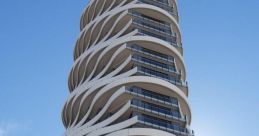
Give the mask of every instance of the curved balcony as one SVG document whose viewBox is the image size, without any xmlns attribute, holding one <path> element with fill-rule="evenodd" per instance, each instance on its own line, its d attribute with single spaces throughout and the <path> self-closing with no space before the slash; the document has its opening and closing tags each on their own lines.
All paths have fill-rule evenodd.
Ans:
<svg viewBox="0 0 259 136">
<path fill-rule="evenodd" d="M 130 44 L 132 45 L 127 45 L 127 49 L 128 48 L 136 52 L 138 52 L 142 54 L 144 54 L 152 58 L 157 58 L 157 59 L 172 63 L 176 62 L 175 61 L 175 58 L 171 56 L 157 52 L 146 48 L 144 48 L 136 44 Z"/>
<path fill-rule="evenodd" d="M 170 5 L 167 0 L 162 1 L 162 0 L 159 1 L 155 0 L 137 0 L 139 4 L 140 3 L 143 3 L 148 4 L 161 8 L 165 10 L 173 16 L 177 18 L 178 18 L 178 14 L 176 13 L 175 12 L 173 8 L 174 7 Z"/>
<path fill-rule="evenodd" d="M 133 19 L 133 23 L 134 22 L 145 25 L 148 27 L 152 27 L 150 28 L 155 29 L 161 32 L 164 32 L 165 34 L 172 35 L 170 24 L 166 22 L 159 20 L 156 19 L 142 14 L 133 10 L 129 10 L 129 15 L 131 15 Z M 176 35 L 175 32 L 174 35 Z"/>
<path fill-rule="evenodd" d="M 161 120 L 156 118 L 145 115 L 135 115 L 138 116 L 139 123 L 152 127 L 159 129 L 165 130 L 165 131 L 173 133 L 177 135 L 184 136 L 194 136 L 193 132 L 189 130 L 186 128 L 181 127 L 177 125 L 172 124 L 166 121 Z"/>
<path fill-rule="evenodd" d="M 136 109 L 139 110 L 141 110 L 145 112 L 148 112 L 157 116 L 161 116 L 165 118 L 170 119 L 176 120 L 184 123 L 186 122 L 186 119 L 181 117 L 179 112 L 171 110 L 171 109 L 156 105 L 141 101 L 141 100 L 136 99 L 132 99 L 131 102 L 131 106 Z"/>
<path fill-rule="evenodd" d="M 185 82 L 181 80 L 177 80 L 174 76 L 169 76 L 171 75 L 167 74 L 153 70 L 142 66 L 135 65 L 136 68 L 137 66 L 137 74 L 135 75 L 143 75 L 152 77 L 159 78 L 163 80 L 167 81 L 175 85 L 181 86 L 184 87 L 188 87 L 188 86 L 187 82 Z"/>
<path fill-rule="evenodd" d="M 176 37 L 172 36 L 168 36 L 159 34 L 155 32 L 144 30 L 139 28 L 135 29 L 138 31 L 138 35 L 141 35 L 154 37 L 165 41 L 172 45 L 172 46 L 179 47 L 176 41 Z"/>
<path fill-rule="evenodd" d="M 176 70 L 175 66 L 167 64 L 162 63 L 148 58 L 137 55 L 133 55 L 132 58 L 133 61 L 138 62 L 141 64 L 145 64 L 154 68 L 159 69 L 163 71 L 170 72 L 170 73 L 174 73 L 179 74 L 175 72 L 177 71 Z"/>
<path fill-rule="evenodd" d="M 178 100 L 175 98 L 174 98 L 164 95 L 157 93 L 141 88 L 134 86 L 132 87 L 128 87 L 126 88 L 126 92 L 127 92 L 133 95 L 137 96 L 157 102 L 163 104 L 174 107 L 178 107 L 179 106 L 178 104 Z"/>
</svg>

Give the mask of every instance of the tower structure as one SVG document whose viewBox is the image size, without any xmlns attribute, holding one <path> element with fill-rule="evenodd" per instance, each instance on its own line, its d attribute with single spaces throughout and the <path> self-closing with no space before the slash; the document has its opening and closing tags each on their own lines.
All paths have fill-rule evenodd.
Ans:
<svg viewBox="0 0 259 136">
<path fill-rule="evenodd" d="M 176 0 L 90 0 L 81 17 L 80 29 L 81 31 L 76 43 L 74 51 L 74 63 L 70 73 L 68 83 L 70 94 L 63 108 L 62 115 L 63 123 L 67 130 L 64 135 L 69 136 L 177 136 L 194 136 L 193 132 L 189 127 L 191 123 L 191 110 L 188 101 L 188 88 L 186 80 L 186 75 L 180 29 L 178 23 L 179 19 Z"/>
</svg>

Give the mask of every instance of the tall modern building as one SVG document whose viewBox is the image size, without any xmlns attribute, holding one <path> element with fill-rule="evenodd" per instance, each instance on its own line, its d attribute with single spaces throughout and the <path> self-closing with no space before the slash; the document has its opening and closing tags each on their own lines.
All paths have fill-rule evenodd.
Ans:
<svg viewBox="0 0 259 136">
<path fill-rule="evenodd" d="M 194 136 L 193 131 L 189 128 L 192 119 L 190 106 L 188 102 L 188 88 L 186 80 L 186 72 L 183 57 L 183 52 L 180 29 L 178 24 L 179 20 L 176 0 L 90 0 L 81 17 L 80 29 L 81 31 L 76 43 L 74 51 L 74 64 L 70 73 L 68 82 L 70 94 L 63 108 L 62 115 L 63 124 L 66 128 L 65 136 Z"/>
</svg>

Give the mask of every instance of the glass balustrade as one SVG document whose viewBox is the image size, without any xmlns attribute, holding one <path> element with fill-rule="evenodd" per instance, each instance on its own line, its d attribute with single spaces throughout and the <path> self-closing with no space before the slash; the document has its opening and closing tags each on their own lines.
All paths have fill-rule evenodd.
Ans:
<svg viewBox="0 0 259 136">
<path fill-rule="evenodd" d="M 134 10 L 129 9 L 131 10 L 128 11 L 128 15 L 129 14 L 134 17 L 141 18 L 149 21 L 155 24 L 165 27 L 169 29 L 171 28 L 170 25 L 171 27 L 170 23 L 157 19 L 146 15 Z"/>
<path fill-rule="evenodd" d="M 130 87 L 127 87 L 127 89 L 125 89 L 131 93 L 137 94 L 139 96 L 143 96 L 143 97 L 158 101 L 159 101 L 165 104 L 170 105 L 177 107 L 178 105 L 178 100 L 175 98 L 168 96 L 153 92 L 139 87 L 134 86 Z"/>
<path fill-rule="evenodd" d="M 144 30 L 139 28 L 137 28 L 138 34 L 141 35 L 154 37 L 165 41 L 174 46 L 177 46 L 176 37 L 169 37 L 164 35 L 160 35 L 155 33 L 153 33 L 149 31 Z"/>
<path fill-rule="evenodd" d="M 163 40 L 176 47 L 180 47 L 181 49 L 181 45 L 177 43 L 177 34 L 174 32 L 172 32 L 171 27 L 169 23 L 152 18 L 142 14 L 138 12 L 133 10 L 128 10 L 129 13 L 127 13 L 133 17 L 132 23 L 136 26 L 140 35 L 145 35 L 150 36 Z M 146 30 L 143 29 L 145 28 Z"/>
<path fill-rule="evenodd" d="M 159 78 L 163 80 L 167 81 L 175 85 L 179 85 L 185 87 L 187 87 L 187 83 L 182 81 L 183 80 L 176 79 L 175 77 L 168 74 L 167 74 L 153 70 L 150 69 L 142 66 L 140 66 L 134 65 L 137 67 L 138 73 L 148 76 Z"/>
<path fill-rule="evenodd" d="M 178 16 L 177 15 L 174 11 L 173 7 L 169 5 L 171 4 L 168 3 L 168 1 L 163 1 L 159 0 L 161 1 L 155 0 L 138 0 L 139 3 L 143 3 L 155 6 L 161 8 L 165 10 L 169 13 L 174 16 Z"/>
<path fill-rule="evenodd" d="M 161 23 L 157 23 L 154 21 L 150 21 L 152 20 L 142 17 L 136 17 L 138 18 L 133 18 L 133 23 L 142 27 L 145 27 L 149 29 L 153 29 L 153 30 L 163 34 L 165 34 L 169 36 L 176 36 L 176 35 L 174 32 L 173 34 L 170 27 L 166 27 L 166 25 L 161 25 Z"/>
<path fill-rule="evenodd" d="M 130 44 L 132 45 L 127 45 L 127 47 L 133 50 L 147 55 L 153 57 L 166 61 L 168 61 L 174 63 L 175 61 L 174 57 L 172 56 L 171 56 L 157 52 L 146 48 L 144 48 L 136 44 Z"/>
<path fill-rule="evenodd" d="M 150 112 L 155 114 L 164 116 L 170 118 L 179 120 L 184 121 L 183 117 L 182 119 L 180 113 L 177 111 L 172 111 L 171 109 L 160 106 L 145 102 L 142 101 L 137 99 L 132 99 L 131 103 L 132 105 L 138 107 L 136 108 L 141 108 L 146 111 L 150 111 Z"/>
<path fill-rule="evenodd" d="M 172 124 L 168 121 L 163 120 L 153 117 L 151 117 L 146 115 L 140 114 L 142 115 L 136 115 L 138 116 L 138 120 L 141 121 L 142 124 L 158 128 L 163 129 L 166 131 L 179 135 L 189 136 L 193 136 L 193 134 L 189 132 L 188 131 L 187 129 L 174 124 Z"/>
<path fill-rule="evenodd" d="M 142 64 L 144 64 L 157 68 L 159 68 L 164 71 L 173 72 L 175 73 L 176 72 L 176 68 L 174 66 L 162 63 L 154 60 L 148 59 L 148 58 L 136 55 L 134 55 L 132 56 L 132 60 L 133 60 Z"/>
</svg>

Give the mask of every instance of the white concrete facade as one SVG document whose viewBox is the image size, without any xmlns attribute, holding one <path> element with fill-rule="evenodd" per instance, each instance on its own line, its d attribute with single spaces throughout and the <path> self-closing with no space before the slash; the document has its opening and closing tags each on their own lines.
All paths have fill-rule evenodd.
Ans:
<svg viewBox="0 0 259 136">
<path fill-rule="evenodd" d="M 80 26 L 81 31 L 76 43 L 74 51 L 74 63 L 69 75 L 68 84 L 70 93 L 64 106 L 62 112 L 62 120 L 66 130 L 63 136 L 171 136 L 194 136 L 193 131 L 189 128 L 192 119 L 190 106 L 188 100 L 188 85 L 186 81 L 186 72 L 184 63 L 180 29 L 178 23 L 179 20 L 176 0 L 90 0 L 81 17 Z"/>
</svg>

